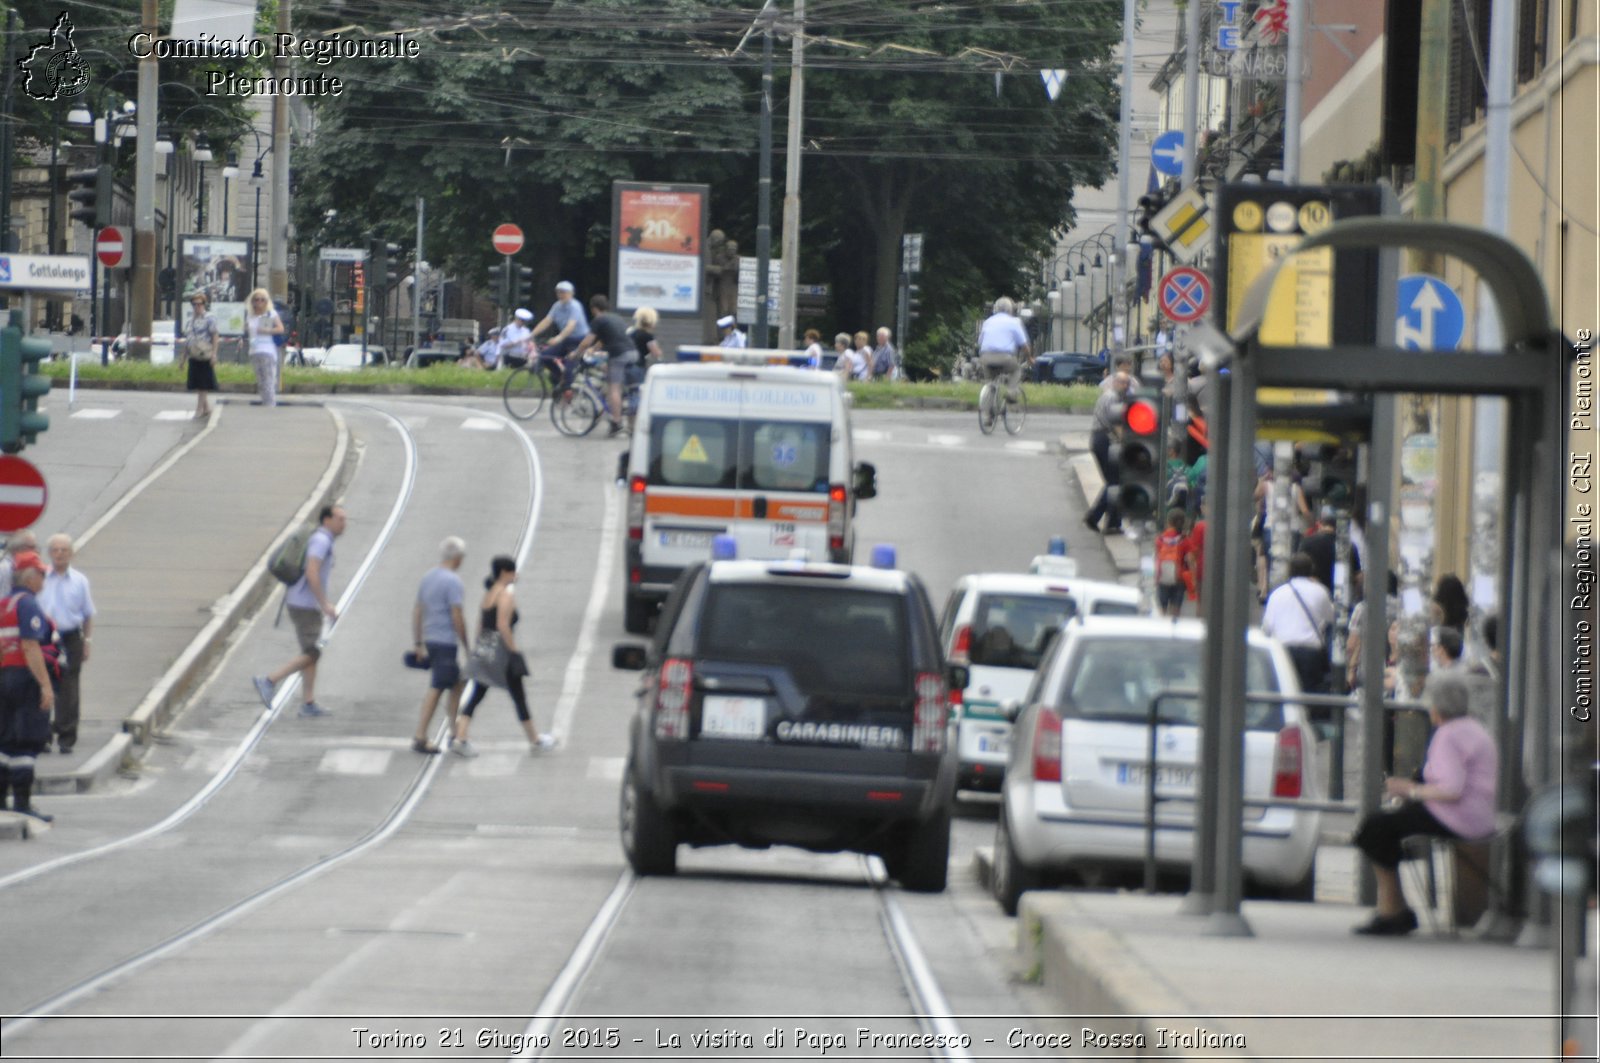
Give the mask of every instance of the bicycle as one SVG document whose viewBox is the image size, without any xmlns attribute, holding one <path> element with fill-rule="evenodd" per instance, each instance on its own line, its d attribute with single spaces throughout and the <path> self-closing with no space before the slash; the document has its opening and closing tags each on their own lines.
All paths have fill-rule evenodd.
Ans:
<svg viewBox="0 0 1600 1063">
<path fill-rule="evenodd" d="M 1003 420 L 1007 433 L 1013 435 L 1019 434 L 1025 422 L 1027 413 L 1027 400 L 1025 391 L 1019 381 L 1015 400 L 1010 398 L 1005 389 L 998 386 L 995 377 L 991 377 L 981 388 L 978 403 L 978 418 L 980 430 L 985 435 L 992 434 L 997 419 Z"/>
<path fill-rule="evenodd" d="M 585 357 L 565 395 L 551 406 L 552 424 L 564 435 L 579 437 L 589 434 L 598 423 L 602 415 L 615 419 L 608 400 L 605 373 L 606 361 L 602 358 Z M 630 427 L 637 408 L 643 375 L 630 367 L 623 386 L 623 403 L 626 419 Z"/>
<path fill-rule="evenodd" d="M 534 363 L 517 367 L 510 372 L 503 386 L 503 401 L 509 414 L 519 420 L 529 420 L 538 415 L 553 389 L 558 389 L 564 371 L 561 361 L 544 353 L 542 348 Z"/>
</svg>

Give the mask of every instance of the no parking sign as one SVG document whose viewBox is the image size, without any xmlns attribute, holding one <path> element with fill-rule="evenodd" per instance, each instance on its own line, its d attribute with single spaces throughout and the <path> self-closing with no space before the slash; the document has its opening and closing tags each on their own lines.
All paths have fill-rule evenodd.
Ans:
<svg viewBox="0 0 1600 1063">
<path fill-rule="evenodd" d="M 1175 323 L 1191 323 L 1205 315 L 1211 303 L 1211 282 L 1204 272 L 1193 267 L 1181 266 L 1173 269 L 1164 275 L 1160 283 L 1158 300 L 1161 311 Z"/>
</svg>

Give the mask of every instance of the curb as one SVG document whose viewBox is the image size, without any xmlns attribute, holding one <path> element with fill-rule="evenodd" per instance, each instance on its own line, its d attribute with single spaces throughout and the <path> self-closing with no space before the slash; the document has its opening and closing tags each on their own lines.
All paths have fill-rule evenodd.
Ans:
<svg viewBox="0 0 1600 1063">
<path fill-rule="evenodd" d="M 1058 443 L 1069 455 L 1068 462 L 1083 494 L 1083 502 L 1086 512 L 1098 495 L 1104 483 L 1092 453 L 1085 452 L 1088 438 L 1087 433 L 1068 433 L 1063 435 Z M 1122 534 L 1109 534 L 1102 537 L 1105 546 L 1118 570 L 1124 574 L 1134 574 L 1140 571 L 1142 557 L 1139 545 Z"/>
<path fill-rule="evenodd" d="M 22 813 L 0 810 L 0 840 L 26 840 L 46 833 L 52 828 L 48 825 Z"/>
<path fill-rule="evenodd" d="M 36 776 L 35 791 L 42 794 L 70 794 L 87 792 L 107 780 L 120 771 L 134 744 L 133 735 L 120 731 L 78 768 L 70 772 Z"/>
<path fill-rule="evenodd" d="M 262 605 L 278 584 L 267 569 L 268 561 L 287 537 L 322 507 L 334 501 L 352 476 L 357 457 L 346 422 L 336 409 L 326 408 L 336 425 L 336 445 L 328 466 L 312 494 L 235 589 L 211 606 L 212 618 L 139 704 L 123 721 L 122 729 L 131 744 L 148 745 L 152 733 L 170 720 L 220 652 L 241 620 Z M 84 776 L 88 766 L 69 777 Z"/>
<path fill-rule="evenodd" d="M 1157 1029 L 1189 1021 L 1184 1014 L 1195 1010 L 1179 1003 L 1183 998 L 1150 969 L 1135 959 L 1116 932 L 1099 925 L 1065 893 L 1026 892 L 1020 900 L 1017 922 L 1017 949 L 1025 970 L 1036 973 L 1043 988 L 1058 1000 L 1069 1001 L 1076 1014 L 1096 1016 L 1096 1030 L 1107 1034 L 1141 1035 L 1146 1046 L 1158 1045 Z M 1164 1059 L 1239 1059 L 1238 1050 L 1165 1048 L 1154 1052 Z M 1206 1027 L 1219 1034 L 1238 1033 L 1218 1018 L 1207 1018 Z"/>
</svg>

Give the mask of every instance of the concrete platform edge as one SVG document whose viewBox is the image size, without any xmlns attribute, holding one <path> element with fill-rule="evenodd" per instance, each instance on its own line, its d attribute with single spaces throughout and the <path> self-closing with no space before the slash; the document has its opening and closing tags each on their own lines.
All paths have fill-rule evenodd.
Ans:
<svg viewBox="0 0 1600 1063">
<path fill-rule="evenodd" d="M 342 415 L 333 407 L 324 407 L 336 426 L 336 444 L 327 468 L 309 497 L 236 587 L 213 606 L 213 617 L 134 710 L 124 719 L 123 729 L 138 746 L 148 744 L 151 733 L 174 717 L 186 696 L 196 687 L 239 623 L 262 605 L 279 584 L 266 568 L 269 560 L 283 540 L 323 506 L 335 501 L 353 473 L 357 453 L 350 445 L 350 432 Z"/>
</svg>

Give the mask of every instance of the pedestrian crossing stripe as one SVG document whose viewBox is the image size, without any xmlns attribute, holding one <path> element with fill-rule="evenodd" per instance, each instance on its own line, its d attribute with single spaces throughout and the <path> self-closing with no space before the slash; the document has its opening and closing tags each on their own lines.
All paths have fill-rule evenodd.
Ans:
<svg viewBox="0 0 1600 1063">
<path fill-rule="evenodd" d="M 165 410 L 155 414 L 153 420 L 168 421 L 189 420 L 193 418 L 193 411 L 189 410 Z"/>
<path fill-rule="evenodd" d="M 680 450 L 677 459 L 682 462 L 709 463 L 709 456 L 703 444 L 697 434 L 692 434 Z"/>
<path fill-rule="evenodd" d="M 461 425 L 463 430 L 486 431 L 503 431 L 505 426 L 503 422 L 497 419 L 488 417 L 470 417 L 463 421 Z"/>
<path fill-rule="evenodd" d="M 90 419 L 110 419 L 118 416 L 122 411 L 118 409 L 106 408 L 89 408 L 74 412 L 71 416 L 75 418 Z"/>
</svg>

